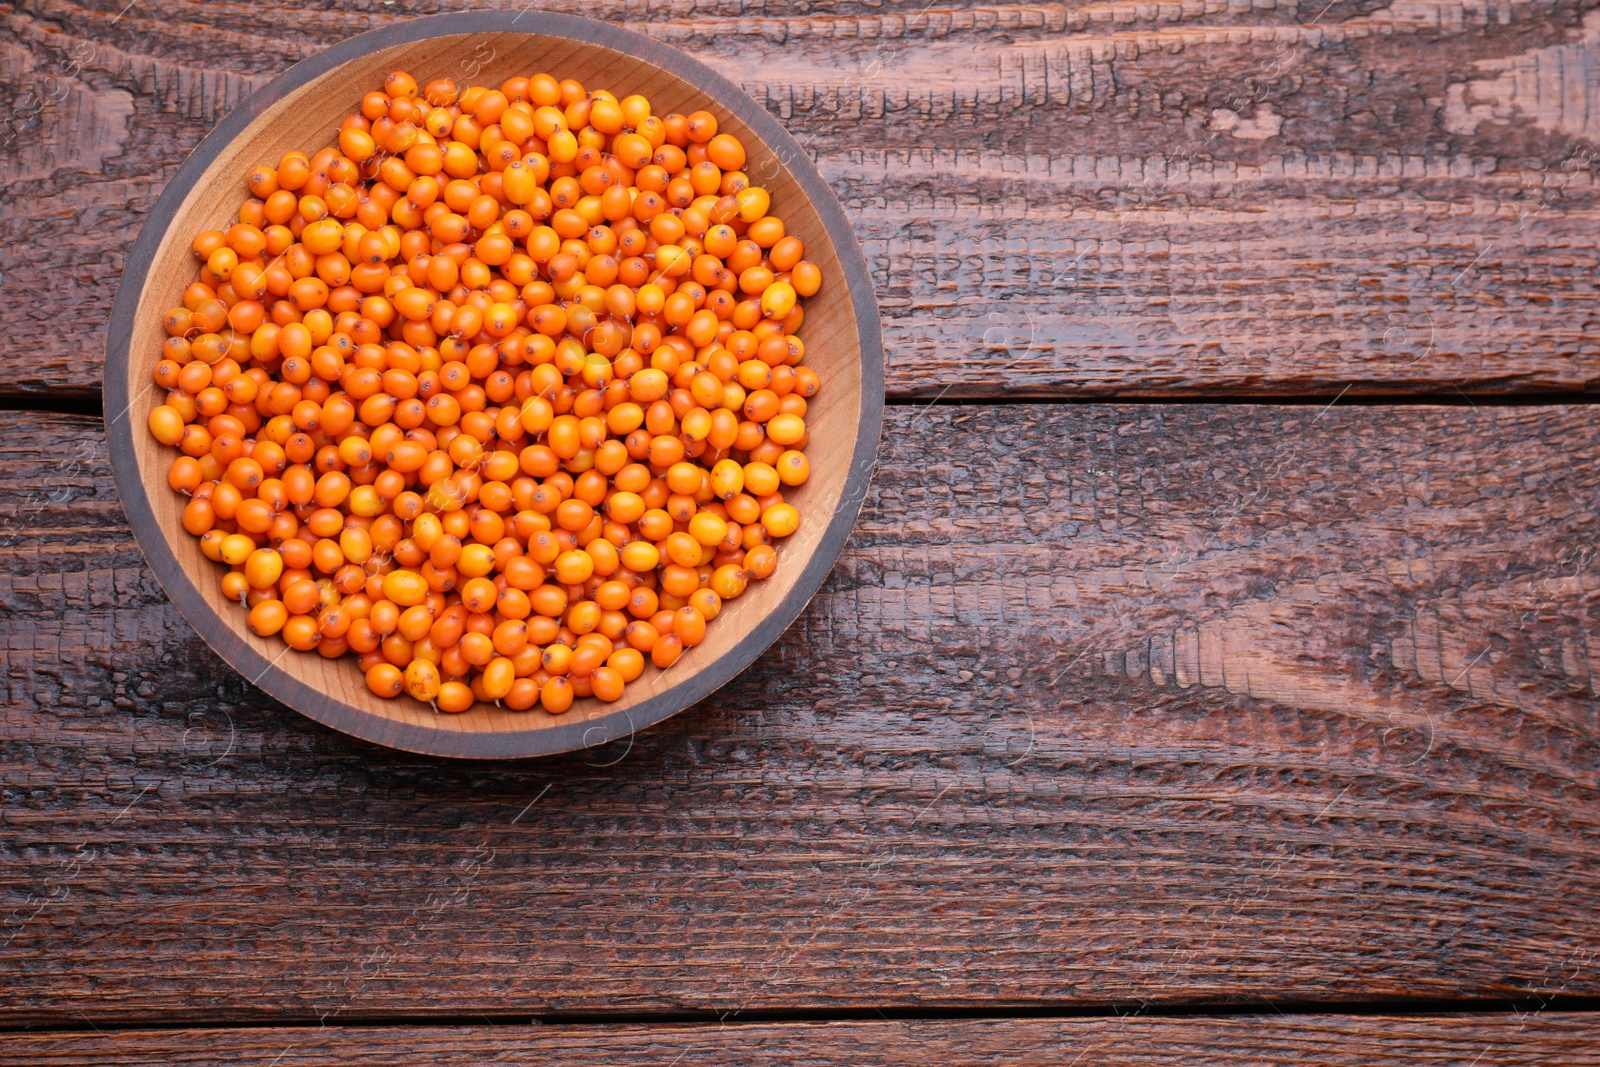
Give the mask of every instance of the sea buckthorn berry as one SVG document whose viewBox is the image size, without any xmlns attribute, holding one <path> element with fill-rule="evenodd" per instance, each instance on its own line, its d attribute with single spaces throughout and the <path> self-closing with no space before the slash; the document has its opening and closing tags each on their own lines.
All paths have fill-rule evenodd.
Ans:
<svg viewBox="0 0 1600 1067">
<path fill-rule="evenodd" d="M 746 159 L 746 153 L 742 144 L 734 137 L 728 134 L 717 134 L 709 139 L 706 147 L 708 159 L 724 171 L 735 171 L 743 169 Z"/>
<path fill-rule="evenodd" d="M 571 682 L 563 676 L 551 677 L 541 688 L 540 700 L 544 710 L 553 715 L 559 715 L 570 709 L 574 701 L 575 696 Z"/>
<path fill-rule="evenodd" d="M 648 541 L 634 541 L 625 546 L 621 551 L 621 564 L 633 573 L 647 573 L 654 570 L 660 562 L 660 553 L 656 546 Z"/>
<path fill-rule="evenodd" d="M 412 660 L 406 668 L 404 674 L 405 691 L 415 699 L 424 702 L 432 702 L 439 694 L 442 681 L 437 666 L 426 659 L 418 658 Z"/>
<path fill-rule="evenodd" d="M 249 537 L 243 534 L 230 534 L 223 539 L 220 549 L 220 555 L 223 562 L 236 566 L 243 564 L 248 557 L 256 548 L 254 541 Z"/>
<path fill-rule="evenodd" d="M 315 648 L 321 643 L 322 637 L 316 619 L 307 615 L 289 617 L 280 633 L 285 643 L 296 650 L 309 651 Z"/>
<path fill-rule="evenodd" d="M 577 585 L 587 581 L 590 576 L 595 573 L 594 558 L 587 553 L 579 550 L 573 550 L 563 553 L 556 558 L 554 571 L 557 581 L 564 585 Z"/>
<path fill-rule="evenodd" d="M 371 692 L 386 699 L 397 697 L 405 690 L 405 678 L 403 672 L 397 667 L 387 662 L 380 662 L 369 668 L 366 673 L 367 685 Z"/>
<path fill-rule="evenodd" d="M 634 681 L 643 673 L 644 657 L 636 648 L 627 646 L 618 648 L 608 657 L 606 666 L 616 671 L 621 677 L 624 684 Z"/>
<path fill-rule="evenodd" d="M 743 467 L 745 486 L 745 492 L 757 497 L 765 496 L 778 490 L 780 483 L 777 472 L 771 465 L 763 462 L 751 462 Z"/>
<path fill-rule="evenodd" d="M 775 414 L 767 423 L 766 430 L 767 437 L 776 444 L 790 446 L 800 441 L 806 435 L 806 427 L 803 419 L 797 415 L 785 413 Z"/>
<path fill-rule="evenodd" d="M 257 636 L 264 637 L 272 636 L 281 631 L 288 618 L 284 605 L 280 600 L 274 598 L 261 601 L 251 608 L 247 620 L 248 625 Z"/>
<path fill-rule="evenodd" d="M 418 87 L 414 78 L 406 72 L 397 71 L 390 74 L 385 80 L 382 90 L 392 98 L 401 99 L 409 99 L 416 96 L 418 92 Z M 429 83 L 433 85 L 438 83 Z"/>
<path fill-rule="evenodd" d="M 803 452 L 792 449 L 781 454 L 775 466 L 782 484 L 791 487 L 803 484 L 809 477 L 809 462 Z"/>
<path fill-rule="evenodd" d="M 797 306 L 797 292 L 791 283 L 776 280 L 762 291 L 760 304 L 763 315 L 772 320 L 784 320 Z"/>
<path fill-rule="evenodd" d="M 641 652 L 649 652 L 660 637 L 656 628 L 648 622 L 640 620 L 628 624 L 624 632 L 624 639 L 630 647 Z"/>
<path fill-rule="evenodd" d="M 714 546 L 721 542 L 727 534 L 728 527 L 727 522 L 709 511 L 700 511 L 689 521 L 689 534 L 702 546 Z"/>
<path fill-rule="evenodd" d="M 699 588 L 687 597 L 688 605 L 695 608 L 708 622 L 715 619 L 721 610 L 721 597 L 716 592 L 709 588 Z"/>
<path fill-rule="evenodd" d="M 701 561 L 702 543 L 689 533 L 683 532 L 675 532 L 666 539 L 665 557 L 672 562 L 687 567 L 697 566 Z"/>
<path fill-rule="evenodd" d="M 621 672 L 611 666 L 602 666 L 594 669 L 589 676 L 591 688 L 594 696 L 603 702 L 613 702 L 622 698 L 626 682 Z"/>
<path fill-rule="evenodd" d="M 152 434 L 161 444 L 171 446 L 177 445 L 183 436 L 185 427 L 183 416 L 172 406 L 164 404 L 153 409 L 149 417 L 149 426 Z"/>
<path fill-rule="evenodd" d="M 481 677 L 482 690 L 487 700 L 499 701 L 508 695 L 516 679 L 515 665 L 509 657 L 500 656 L 493 659 L 485 665 Z"/>
<path fill-rule="evenodd" d="M 693 647 L 702 642 L 706 634 L 707 619 L 694 604 L 688 604 L 676 611 L 673 616 L 673 632 L 680 640 L 685 647 Z"/>
<path fill-rule="evenodd" d="M 787 537 L 798 529 L 800 518 L 798 510 L 792 504 L 780 503 L 766 508 L 762 514 L 762 524 L 773 537 Z"/>
<path fill-rule="evenodd" d="M 753 223 L 766 216 L 771 202 L 769 193 L 764 189 L 757 187 L 749 187 L 735 194 L 738 218 L 747 223 Z"/>
<path fill-rule="evenodd" d="M 416 572 L 401 569 L 394 571 L 384 577 L 382 584 L 384 596 L 390 601 L 404 608 L 421 604 L 427 595 L 428 589 L 426 581 Z"/>
<path fill-rule="evenodd" d="M 440 712 L 459 713 L 469 710 L 476 699 L 471 687 L 458 681 L 441 682 L 435 704 Z"/>
<path fill-rule="evenodd" d="M 742 568 L 736 565 L 729 564 L 718 568 L 712 575 L 709 587 L 724 601 L 737 598 L 747 587 L 748 576 Z"/>
<path fill-rule="evenodd" d="M 675 632 L 660 637 L 651 649 L 651 661 L 656 667 L 664 669 L 671 666 L 681 655 L 684 648 L 684 642 L 681 636 Z"/>
<path fill-rule="evenodd" d="M 820 269 L 813 263 L 803 260 L 791 270 L 791 282 L 799 296 L 808 297 L 815 295 L 820 289 L 823 280 Z"/>
<path fill-rule="evenodd" d="M 761 544 L 753 547 L 746 551 L 743 566 L 750 577 L 761 579 L 768 577 L 774 572 L 777 561 L 777 552 L 771 545 Z"/>
<path fill-rule="evenodd" d="M 257 548 L 245 560 L 245 576 L 251 587 L 259 589 L 268 589 L 276 584 L 284 569 L 283 557 L 277 550 L 266 548 Z"/>
</svg>

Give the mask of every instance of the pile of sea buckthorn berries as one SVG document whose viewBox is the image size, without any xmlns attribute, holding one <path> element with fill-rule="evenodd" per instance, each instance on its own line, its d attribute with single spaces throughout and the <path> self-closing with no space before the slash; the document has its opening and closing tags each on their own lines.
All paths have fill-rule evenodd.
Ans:
<svg viewBox="0 0 1600 1067">
<path fill-rule="evenodd" d="M 665 669 L 703 638 L 724 604 L 777 567 L 772 541 L 795 532 L 801 517 L 782 492 L 808 479 L 806 407 L 821 381 L 803 362 L 800 299 L 819 291 L 821 274 L 745 172 L 746 149 L 707 112 L 655 116 L 642 96 L 621 98 L 543 74 L 464 89 L 395 72 L 345 120 L 335 146 L 252 170 L 237 223 L 194 239 L 200 275 L 165 319 L 167 336 L 154 381 L 168 393 L 148 418 L 155 439 L 178 449 L 168 484 L 189 497 L 181 521 L 208 558 L 230 565 L 221 589 L 247 607 L 252 632 L 331 658 L 356 653 L 374 694 L 407 694 L 452 713 L 481 701 L 562 714 L 581 696 L 615 702 L 650 662 Z"/>
</svg>

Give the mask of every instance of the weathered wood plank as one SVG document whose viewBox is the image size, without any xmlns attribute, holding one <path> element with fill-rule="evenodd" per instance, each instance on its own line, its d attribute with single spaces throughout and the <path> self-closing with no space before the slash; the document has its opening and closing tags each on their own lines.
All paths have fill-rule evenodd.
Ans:
<svg viewBox="0 0 1600 1067">
<path fill-rule="evenodd" d="M 1080 5 L 766 4 L 559 0 L 550 7 L 615 19 L 682 47 L 742 84 L 795 131 L 843 198 L 876 273 L 895 395 L 1166 395 L 1502 392 L 1593 389 L 1600 381 L 1600 350 L 1592 329 L 1600 200 L 1590 163 L 1600 137 L 1599 22 L 1559 0 L 1518 0 L 1488 9 L 1472 0 L 1405 0 L 1389 5 L 1107 1 Z M 214 122 L 278 70 L 340 38 L 397 18 L 392 5 L 345 0 L 318 11 L 193 0 L 128 7 L 120 0 L 25 0 L 0 7 L 1 130 L 0 322 L 31 343 L 0 354 L 0 393 L 95 393 L 107 313 L 125 250 L 169 176 Z"/>
<path fill-rule="evenodd" d="M 1201 1063 L 1223 1067 L 1290 1063 L 1318 1067 L 1365 1067 L 1378 1063 L 1407 1067 L 1526 1065 L 1548 1064 L 1572 1067 L 1600 1064 L 1600 1025 L 1589 1015 L 1533 1012 L 1497 1015 L 1386 1017 L 1275 1015 L 1215 1019 L 1130 1017 L 1124 1018 L 684 1025 L 280 1028 L 13 1035 L 0 1045 L 0 1066 L 45 1067 L 158 1064 L 164 1066 L 292 1063 L 305 1066 L 424 1062 L 442 1067 L 489 1064 L 637 1065 L 641 1067 L 762 1064 L 865 1067 L 936 1064 L 952 1067 L 1020 1067 L 1084 1062 L 1109 1067 L 1163 1067 Z"/>
<path fill-rule="evenodd" d="M 519 1012 L 748 1011 L 880 1005 L 1120 1005 L 1600 992 L 1599 568 L 1592 540 L 1600 491 L 1600 429 L 1586 408 L 892 407 L 880 467 L 851 547 L 809 610 L 762 662 L 712 700 L 608 750 L 522 765 L 456 765 L 380 750 L 330 733 L 260 696 L 210 654 L 159 592 L 119 515 L 95 422 L 63 416 L 0 414 L 0 650 L 0 1020 L 41 1025 L 77 1019 L 223 1021 Z"/>
</svg>

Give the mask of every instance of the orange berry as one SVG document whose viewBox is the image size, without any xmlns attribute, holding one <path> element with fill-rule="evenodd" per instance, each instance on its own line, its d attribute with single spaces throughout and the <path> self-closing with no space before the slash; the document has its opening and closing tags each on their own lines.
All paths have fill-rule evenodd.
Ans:
<svg viewBox="0 0 1600 1067">
<path fill-rule="evenodd" d="M 571 682 L 566 677 L 553 677 L 542 686 L 540 698 L 543 708 L 551 714 L 558 715 L 564 713 L 572 706 L 575 696 Z"/>
<path fill-rule="evenodd" d="M 398 667 L 386 662 L 381 662 L 372 666 L 366 673 L 367 686 L 375 694 L 386 699 L 399 696 L 404 689 L 405 683 L 404 675 Z"/>
</svg>

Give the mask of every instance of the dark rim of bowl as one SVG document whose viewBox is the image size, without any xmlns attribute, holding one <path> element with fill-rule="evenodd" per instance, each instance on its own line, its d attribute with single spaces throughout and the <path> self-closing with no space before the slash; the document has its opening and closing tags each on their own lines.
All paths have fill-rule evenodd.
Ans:
<svg viewBox="0 0 1600 1067">
<path fill-rule="evenodd" d="M 476 759 L 526 758 L 594 747 L 649 727 L 709 696 L 739 674 L 795 620 L 831 570 L 849 536 L 868 487 L 879 441 L 884 393 L 884 365 L 880 325 L 870 275 L 860 247 L 838 201 L 801 146 L 774 117 L 738 87 L 697 60 L 641 34 L 578 16 L 527 11 L 522 13 L 484 12 L 428 16 L 356 35 L 294 65 L 238 106 L 207 135 L 175 174 L 145 224 L 127 260 L 110 321 L 103 388 L 106 427 L 115 482 L 134 534 L 169 598 L 212 649 L 254 685 L 295 710 L 334 729 L 380 745 L 426 755 Z M 128 396 L 129 348 L 135 314 L 155 251 L 172 224 L 179 206 L 223 147 L 276 102 L 309 81 L 372 52 L 435 37 L 488 32 L 522 32 L 595 44 L 644 61 L 691 83 L 740 120 L 768 146 L 798 182 L 836 247 L 857 320 L 862 374 L 858 435 L 840 502 L 805 569 L 787 596 L 736 645 L 682 682 L 637 705 L 596 719 L 514 731 L 458 731 L 388 719 L 346 703 L 284 672 L 226 625 L 212 625 L 218 618 L 170 547 L 149 505 L 134 449 L 133 422 L 121 398 Z"/>
</svg>

